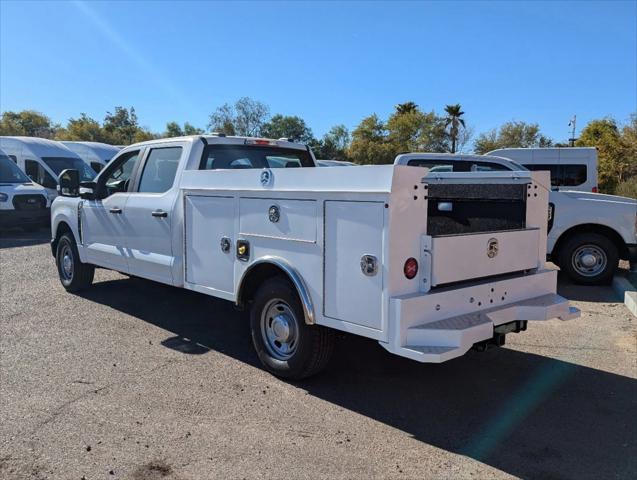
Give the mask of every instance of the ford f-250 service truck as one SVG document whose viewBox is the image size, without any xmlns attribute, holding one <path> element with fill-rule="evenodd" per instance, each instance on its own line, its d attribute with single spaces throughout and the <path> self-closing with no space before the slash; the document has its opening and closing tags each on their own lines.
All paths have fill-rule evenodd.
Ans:
<svg viewBox="0 0 637 480">
<path fill-rule="evenodd" d="M 556 293 L 556 271 L 545 269 L 549 177 L 545 172 L 488 172 L 477 174 L 448 173 L 433 180 L 425 178 L 428 169 L 402 166 L 363 166 L 346 169 L 317 168 L 310 148 L 286 141 L 209 135 L 149 141 L 124 148 L 91 182 L 80 182 L 76 171 L 68 170 L 59 175 L 61 195 L 52 205 L 52 250 L 63 286 L 71 292 L 90 286 L 97 266 L 226 299 L 249 309 L 253 344 L 263 365 L 275 375 L 295 379 L 306 377 L 322 369 L 331 355 L 334 329 L 375 339 L 390 352 L 422 362 L 441 362 L 463 355 L 473 346 L 480 348 L 503 343 L 505 334 L 526 329 L 528 320 L 571 319 L 580 313 Z M 450 204 L 469 213 L 475 221 L 467 225 L 446 215 Z M 496 219 L 491 213 L 494 209 L 502 214 Z"/>
</svg>

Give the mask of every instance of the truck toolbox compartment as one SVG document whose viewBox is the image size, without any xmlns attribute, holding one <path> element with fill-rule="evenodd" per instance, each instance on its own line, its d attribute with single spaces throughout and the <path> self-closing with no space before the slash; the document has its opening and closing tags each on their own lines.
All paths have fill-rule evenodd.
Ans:
<svg viewBox="0 0 637 480">
<path fill-rule="evenodd" d="M 312 200 L 273 199 L 267 198 L 241 198 L 239 202 L 240 224 L 240 234 L 246 236 L 252 236 L 301 241 L 315 243 L 317 235 L 317 208 L 316 201 Z"/>
<path fill-rule="evenodd" d="M 234 256 L 232 248 L 228 251 L 224 251 L 221 247 L 222 239 L 227 238 L 230 242 L 233 237 L 235 213 L 235 201 L 233 197 L 186 195 L 185 201 L 185 281 L 207 289 L 211 292 L 231 294 L 234 292 Z"/>
<path fill-rule="evenodd" d="M 431 285 L 436 286 L 459 281 L 491 276 L 530 269 L 538 267 L 539 228 L 512 231 L 503 231 L 464 235 L 457 235 L 434 237 L 431 240 Z"/>
<path fill-rule="evenodd" d="M 379 202 L 335 201 L 325 201 L 325 259 L 324 282 L 324 316 L 377 330 L 381 330 L 383 305 L 383 246 L 384 204 Z M 375 259 L 377 267 L 376 271 L 364 273 L 361 266 L 363 256 Z"/>
</svg>

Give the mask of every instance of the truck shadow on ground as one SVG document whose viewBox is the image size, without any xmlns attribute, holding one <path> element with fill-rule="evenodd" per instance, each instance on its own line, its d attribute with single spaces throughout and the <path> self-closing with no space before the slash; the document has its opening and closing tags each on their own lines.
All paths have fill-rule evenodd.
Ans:
<svg viewBox="0 0 637 480">
<path fill-rule="evenodd" d="M 49 242 L 51 238 L 50 228 L 42 228 L 28 232 L 18 229 L 4 229 L 0 230 L 0 250 L 8 248 L 33 246 Z"/>
<path fill-rule="evenodd" d="M 501 348 L 483 353 L 472 353 L 441 365 L 421 364 L 391 355 L 373 341 L 344 334 L 339 339 L 333 360 L 324 374 L 294 385 L 317 397 L 405 432 L 422 442 L 458 454 L 464 455 L 521 478 L 563 479 L 637 478 L 637 381 L 630 378 L 538 355 Z M 228 302 L 138 279 L 99 282 L 82 297 L 104 304 L 171 332 L 164 345 L 187 354 L 202 354 L 214 350 L 259 368 L 251 343 L 247 321 Z M 121 295 L 123 286 L 128 295 Z"/>
<path fill-rule="evenodd" d="M 613 291 L 611 285 L 596 285 L 592 286 L 578 285 L 572 283 L 565 274 L 559 271 L 558 278 L 558 293 L 570 300 L 604 303 L 624 301 Z"/>
</svg>

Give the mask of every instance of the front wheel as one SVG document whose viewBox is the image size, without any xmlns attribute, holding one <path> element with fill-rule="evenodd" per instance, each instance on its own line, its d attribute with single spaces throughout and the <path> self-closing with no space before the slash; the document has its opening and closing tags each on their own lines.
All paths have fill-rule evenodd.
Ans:
<svg viewBox="0 0 637 480">
<path fill-rule="evenodd" d="M 598 285 L 610 283 L 618 265 L 619 257 L 617 247 L 608 237 L 597 233 L 583 233 L 575 235 L 568 239 L 560 249 L 559 258 L 559 265 L 575 283 L 587 285 Z"/>
<path fill-rule="evenodd" d="M 71 234 L 66 233 L 62 235 L 58 241 L 56 253 L 56 263 L 60 280 L 65 289 L 70 292 L 76 292 L 88 287 L 92 283 L 94 276 L 94 266 L 89 264 L 83 263 L 80 260 L 76 244 Z"/>
<path fill-rule="evenodd" d="M 280 377 L 293 380 L 306 378 L 319 372 L 327 365 L 333 351 L 334 337 L 332 330 L 321 326 L 306 324 L 301 303 L 293 286 L 285 278 L 275 277 L 264 282 L 255 295 L 250 314 L 251 334 L 255 350 L 260 360 L 268 371 Z"/>
</svg>

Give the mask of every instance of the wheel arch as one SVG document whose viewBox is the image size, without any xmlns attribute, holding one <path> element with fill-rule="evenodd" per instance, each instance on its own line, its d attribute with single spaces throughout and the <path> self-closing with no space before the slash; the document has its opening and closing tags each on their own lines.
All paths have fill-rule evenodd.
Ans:
<svg viewBox="0 0 637 480">
<path fill-rule="evenodd" d="M 605 225 L 590 223 L 573 226 L 564 231 L 558 238 L 553 248 L 551 256 L 559 257 L 559 252 L 568 239 L 575 235 L 583 233 L 597 233 L 605 236 L 614 243 L 618 250 L 619 256 L 622 260 L 628 258 L 628 250 L 626 244 L 620 234 L 612 228 Z"/>
<path fill-rule="evenodd" d="M 289 280 L 296 290 L 303 308 L 305 323 L 310 325 L 315 323 L 314 307 L 312 301 L 309 290 L 305 282 L 299 272 L 284 259 L 279 257 L 269 256 L 265 256 L 255 261 L 246 269 L 237 285 L 236 297 L 236 303 L 239 307 L 243 307 L 254 295 L 260 284 L 267 279 L 277 276 L 281 276 Z"/>
<path fill-rule="evenodd" d="M 56 255 L 57 247 L 59 240 L 62 235 L 66 233 L 70 233 L 76 243 L 77 241 L 75 235 L 70 226 L 65 220 L 62 220 L 57 223 L 56 227 L 51 243 L 52 254 L 55 258 Z"/>
</svg>

